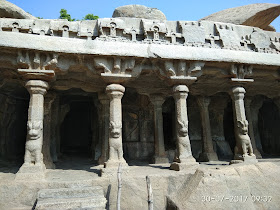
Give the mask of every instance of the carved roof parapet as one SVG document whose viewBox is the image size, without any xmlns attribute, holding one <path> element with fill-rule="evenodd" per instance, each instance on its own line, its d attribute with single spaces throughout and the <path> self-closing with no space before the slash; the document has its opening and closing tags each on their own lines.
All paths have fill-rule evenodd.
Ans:
<svg viewBox="0 0 280 210">
<path fill-rule="evenodd" d="M 196 61 L 191 62 L 183 60 L 167 60 L 163 62 L 161 61 L 155 61 L 154 64 L 157 68 L 158 70 L 158 76 L 163 79 L 167 79 L 170 84 L 185 84 L 189 85 L 196 81 L 198 77 L 202 75 L 202 68 L 203 68 L 205 64 L 204 62 Z"/>
<path fill-rule="evenodd" d="M 153 42 L 153 43 L 156 42 L 161 43 L 159 42 L 166 43 L 167 43 L 167 40 L 165 38 L 165 36 L 168 30 L 167 31 L 166 21 L 154 20 L 141 19 L 143 20 L 141 21 L 143 26 L 144 34 L 145 39 L 142 41 L 150 43 Z"/>
<path fill-rule="evenodd" d="M 97 20 L 87 21 L 78 21 L 70 22 L 66 20 L 54 20 L 36 19 L 38 20 L 0 18 L 0 31 L 7 31 L 60 37 L 73 38 L 77 38 L 93 40 L 131 42 L 142 44 L 152 44 L 175 45 L 194 47 L 224 49 L 238 51 L 244 51 L 280 54 L 280 33 L 267 31 L 254 27 L 244 26 L 231 24 L 206 21 L 196 22 L 198 21 L 169 21 L 151 20 L 136 18 L 102 18 Z"/>
</svg>

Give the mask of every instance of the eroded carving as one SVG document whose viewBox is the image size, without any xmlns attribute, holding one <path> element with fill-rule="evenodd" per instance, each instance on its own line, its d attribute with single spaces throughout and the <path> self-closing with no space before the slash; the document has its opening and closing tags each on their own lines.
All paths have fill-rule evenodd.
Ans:
<svg viewBox="0 0 280 210">
<path fill-rule="evenodd" d="M 242 64 L 236 65 L 237 64 L 232 64 L 231 67 L 231 71 L 230 69 L 231 74 L 233 74 L 234 75 L 236 79 L 243 80 L 245 79 L 245 76 L 250 75 L 252 75 L 253 66 L 251 65 L 246 65 Z"/>
<path fill-rule="evenodd" d="M 54 69 L 58 61 L 58 54 L 56 53 L 43 53 L 35 51 L 34 53 L 29 51 L 23 51 L 19 50 L 18 53 L 17 61 L 20 68 L 26 69 L 41 70 Z"/>
<path fill-rule="evenodd" d="M 41 150 L 42 152 L 43 136 L 42 138 L 43 130 L 43 122 L 39 120 L 37 121 L 28 121 L 27 124 L 27 136 L 25 152 L 24 161 L 24 165 L 33 165 L 31 164 L 39 165 L 43 163 L 43 156 Z"/>
<path fill-rule="evenodd" d="M 246 120 L 238 120 L 237 123 L 238 132 L 236 136 L 236 145 L 234 151 L 236 156 L 238 156 L 242 155 L 242 157 L 248 156 L 249 153 L 249 156 L 254 156 L 250 138 L 248 134 L 248 121 Z"/>
<path fill-rule="evenodd" d="M 180 121 L 178 118 L 178 126 L 179 124 L 178 129 L 179 136 L 186 137 L 188 134 L 188 121 Z"/>
</svg>

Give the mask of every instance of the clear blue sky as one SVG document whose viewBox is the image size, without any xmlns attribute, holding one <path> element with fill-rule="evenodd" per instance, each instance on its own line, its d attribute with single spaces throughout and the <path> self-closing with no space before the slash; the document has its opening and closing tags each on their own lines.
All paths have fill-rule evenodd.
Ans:
<svg viewBox="0 0 280 210">
<path fill-rule="evenodd" d="M 168 20 L 198 20 L 213 13 L 229 8 L 256 3 L 271 3 L 280 4 L 280 0 L 269 0 L 269 2 L 258 0 L 179 0 L 175 1 L 173 0 L 47 0 L 43 1 L 33 0 L 8 0 L 28 12 L 37 17 L 42 17 L 46 19 L 55 19 L 59 17 L 59 12 L 62 8 L 66 9 L 72 18 L 80 19 L 88 13 L 92 13 L 99 16 L 100 18 L 111 17 L 113 12 L 116 7 L 131 4 L 139 4 L 159 9 L 165 14 Z M 280 17 L 278 17 L 272 24 L 279 33 L 280 31 Z"/>
</svg>

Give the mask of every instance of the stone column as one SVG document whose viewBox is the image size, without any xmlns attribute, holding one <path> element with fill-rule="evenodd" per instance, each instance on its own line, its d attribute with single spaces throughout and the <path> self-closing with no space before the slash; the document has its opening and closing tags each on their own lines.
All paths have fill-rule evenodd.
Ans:
<svg viewBox="0 0 280 210">
<path fill-rule="evenodd" d="M 262 97 L 258 97 L 257 100 L 254 100 L 250 108 L 251 108 L 251 112 L 253 127 L 254 135 L 256 146 L 261 154 L 263 154 L 261 139 L 258 126 L 259 118 L 259 111 L 261 107 L 262 107 L 264 102 L 264 98 Z"/>
<path fill-rule="evenodd" d="M 44 112 L 44 131 L 43 140 L 44 138 L 43 144 L 43 148 L 42 150 L 44 158 L 44 163 L 47 169 L 48 168 L 54 169 L 55 167 L 51 156 L 50 147 L 52 143 L 51 134 L 51 129 L 53 121 L 52 118 L 52 106 L 56 96 L 54 93 L 49 93 L 45 95 Z"/>
<path fill-rule="evenodd" d="M 253 149 L 252 147 L 250 138 L 248 134 L 248 122 L 246 119 L 244 103 L 244 96 L 246 92 L 244 88 L 242 87 L 234 87 L 232 90 L 232 94 L 231 94 L 233 102 L 234 121 L 235 133 L 236 145 L 234 151 L 234 160 L 230 163 L 249 162 L 255 163 L 257 162 L 256 157 L 253 153 Z"/>
<path fill-rule="evenodd" d="M 122 107 L 121 100 L 125 91 L 125 89 L 122 85 L 116 84 L 111 84 L 106 87 L 106 92 L 109 97 L 110 101 L 109 120 L 110 120 L 109 125 L 109 158 L 107 162 L 105 164 L 105 168 L 118 168 L 119 164 L 121 163 L 123 167 L 128 166 L 124 158 L 123 159 L 122 137 Z"/>
<path fill-rule="evenodd" d="M 49 87 L 47 82 L 40 80 L 28 80 L 25 85 L 28 90 L 30 94 L 30 99 L 28 113 L 27 132 L 27 136 L 25 150 L 24 163 L 17 174 L 16 179 L 27 179 L 31 180 L 38 179 L 44 179 L 44 172 L 46 167 L 43 161 L 42 147 L 43 143 L 43 130 L 44 108 L 44 96 L 46 92 Z"/>
<path fill-rule="evenodd" d="M 186 101 L 188 94 L 189 90 L 187 86 L 185 85 L 177 85 L 173 87 L 173 88 L 175 103 L 176 126 L 177 145 L 177 149 L 174 161 L 171 165 L 171 169 L 179 171 L 180 170 L 188 169 L 193 165 L 198 165 L 198 164 L 192 155 L 191 147 L 188 132 L 188 126 L 187 105 Z"/>
<path fill-rule="evenodd" d="M 209 116 L 209 112 L 208 107 L 210 103 L 210 98 L 208 97 L 203 96 L 199 96 L 198 95 L 197 100 L 200 110 L 202 130 L 202 137 L 203 145 L 202 152 L 199 157 L 199 160 L 202 161 L 208 162 L 209 161 L 217 161 L 218 159 L 216 152 L 214 151 L 212 139 L 210 121 Z"/>
<path fill-rule="evenodd" d="M 158 164 L 159 163 L 167 163 L 169 162 L 167 157 L 166 156 L 164 141 L 163 124 L 162 105 L 164 102 L 164 98 L 160 96 L 156 95 L 152 95 L 150 98 L 152 103 L 153 103 L 154 109 L 154 144 L 155 148 L 154 163 Z"/>
<path fill-rule="evenodd" d="M 254 129 L 258 129 L 259 128 L 254 128 L 253 124 L 253 120 L 251 111 L 251 107 L 252 97 L 246 97 L 245 99 L 245 103 L 246 115 L 248 120 L 249 128 L 249 134 L 254 153 L 258 159 L 261 159 L 262 157 L 261 153 L 258 150 L 256 146 L 255 136 L 254 133 Z M 257 115 L 259 114 L 257 113 L 256 113 Z"/>
<path fill-rule="evenodd" d="M 102 146 L 101 151 L 101 155 L 98 160 L 99 165 L 100 164 L 104 164 L 108 159 L 108 155 L 109 133 L 110 115 L 110 101 L 107 95 L 103 94 L 99 94 L 98 97 L 101 104 L 101 119 L 99 125 L 101 127 L 100 131 L 102 132 L 100 134 Z"/>
</svg>

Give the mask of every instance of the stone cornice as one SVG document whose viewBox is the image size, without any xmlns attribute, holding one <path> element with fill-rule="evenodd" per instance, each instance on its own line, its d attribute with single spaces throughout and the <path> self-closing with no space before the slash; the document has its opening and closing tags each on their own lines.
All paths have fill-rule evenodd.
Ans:
<svg viewBox="0 0 280 210">
<path fill-rule="evenodd" d="M 20 49 L 35 50 L 56 53 L 78 54 L 87 55 L 111 56 L 144 58 L 159 59 L 175 59 L 182 60 L 201 61 L 234 63 L 259 65 L 280 66 L 280 54 L 261 53 L 245 51 L 237 51 L 226 49 L 206 48 L 172 45 L 165 45 L 150 43 L 143 43 L 110 41 L 91 40 L 91 41 L 79 39 L 75 39 L 47 36 L 34 36 L 29 34 L 19 33 L 13 33 L 0 31 L 0 48 L 9 48 Z"/>
</svg>

